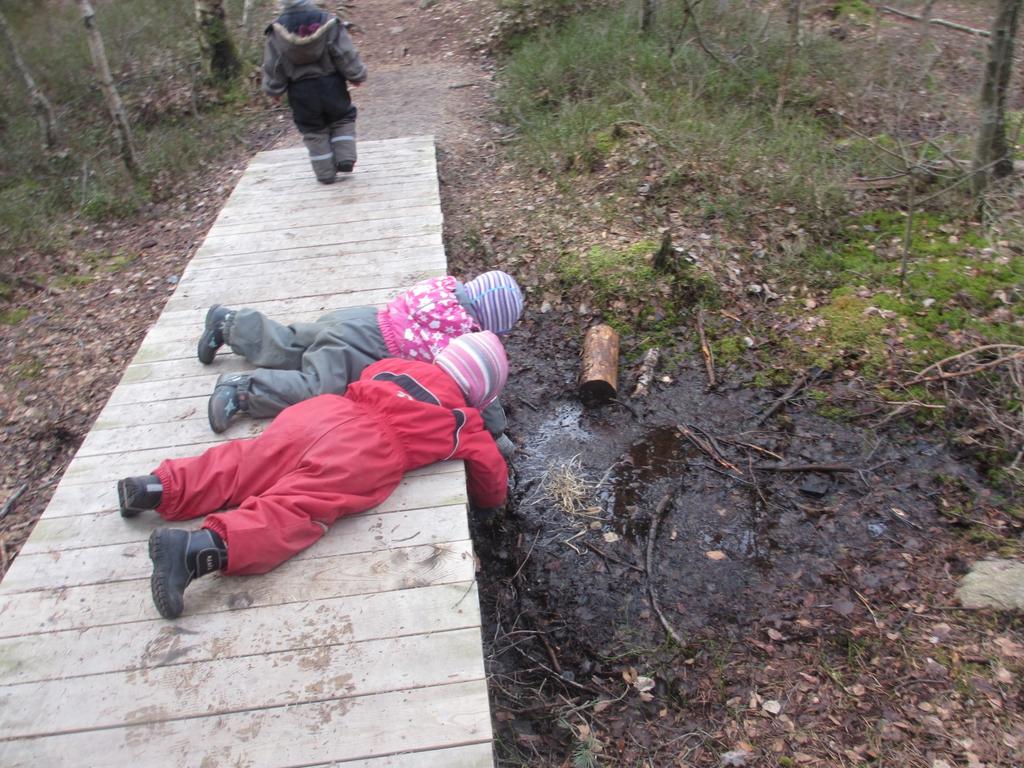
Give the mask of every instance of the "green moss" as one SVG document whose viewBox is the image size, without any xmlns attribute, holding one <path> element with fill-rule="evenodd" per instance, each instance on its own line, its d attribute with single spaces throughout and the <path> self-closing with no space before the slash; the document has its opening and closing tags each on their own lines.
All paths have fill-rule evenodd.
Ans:
<svg viewBox="0 0 1024 768">
<path fill-rule="evenodd" d="M 106 250 L 90 251 L 85 253 L 83 258 L 92 270 L 102 272 L 115 272 L 119 271 L 128 265 L 133 261 L 133 257 L 123 252 L 113 253 Z"/>
<path fill-rule="evenodd" d="M 869 295 L 862 307 L 872 306 L 891 315 L 890 329 L 899 339 L 900 350 L 909 365 L 925 364 L 953 353 L 957 347 L 952 335 L 962 331 L 990 343 L 1019 341 L 1020 330 L 1016 324 L 1024 314 L 1024 303 L 1013 300 L 1019 286 L 1024 283 L 1024 257 L 1017 254 L 1004 255 L 988 249 L 981 231 L 972 224 L 926 212 L 916 214 L 910 245 L 906 280 L 901 286 L 900 275 L 906 219 L 900 212 L 876 211 L 844 222 L 843 236 L 828 248 L 817 248 L 807 253 L 807 273 L 816 276 L 818 287 L 831 289 L 831 303 L 820 312 L 837 323 L 830 332 L 833 342 L 857 344 L 865 334 L 852 327 L 850 285 L 862 286 Z M 887 324 L 876 318 L 862 318 L 861 324 L 875 332 Z M 875 353 L 870 353 L 871 362 L 879 362 Z"/>
<path fill-rule="evenodd" d="M 858 364 L 861 369 L 870 373 L 879 373 L 887 363 L 887 348 L 881 331 L 886 327 L 886 321 L 878 315 L 866 314 L 871 304 L 865 299 L 842 292 L 837 292 L 830 303 L 821 309 L 820 314 L 826 323 L 823 329 L 823 345 L 812 351 L 812 364 L 826 371 L 841 365 Z"/>
<path fill-rule="evenodd" d="M 716 299 L 716 287 L 710 277 L 696 272 L 689 264 L 683 262 L 662 273 L 653 267 L 653 256 L 659 246 L 654 241 L 644 240 L 621 249 L 596 246 L 581 254 L 563 254 L 556 266 L 560 279 L 567 289 L 582 289 L 595 307 L 602 311 L 607 322 L 621 334 L 639 337 L 642 346 L 662 346 L 678 331 L 684 312 L 698 304 L 713 304 Z"/>
<path fill-rule="evenodd" d="M 43 369 L 43 365 L 41 361 L 33 359 L 27 359 L 12 364 L 9 368 L 12 379 L 19 380 L 33 380 L 39 378 Z"/>
<path fill-rule="evenodd" d="M 727 336 L 720 338 L 714 339 L 710 342 L 715 360 L 718 364 L 727 365 L 734 363 L 742 359 L 743 355 L 747 348 L 741 336 Z"/>
<path fill-rule="evenodd" d="M 16 325 L 26 318 L 29 314 L 29 310 L 26 308 L 19 307 L 6 310 L 0 310 L 0 324 L 5 325 Z"/>
<path fill-rule="evenodd" d="M 73 274 L 71 275 L 61 275 L 55 278 L 54 282 L 57 287 L 65 289 L 79 287 L 87 285 L 95 279 L 93 275 L 85 275 Z"/>
</svg>

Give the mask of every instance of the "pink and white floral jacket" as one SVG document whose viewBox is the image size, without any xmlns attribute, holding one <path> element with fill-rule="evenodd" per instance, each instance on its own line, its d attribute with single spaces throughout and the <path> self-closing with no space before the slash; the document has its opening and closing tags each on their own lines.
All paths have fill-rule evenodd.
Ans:
<svg viewBox="0 0 1024 768">
<path fill-rule="evenodd" d="M 478 324 L 459 301 L 456 295 L 457 280 L 449 275 L 420 283 L 405 291 L 390 302 L 378 313 L 378 324 L 390 355 L 394 357 L 432 362 L 436 354 L 446 347 L 452 339 L 467 333 L 482 330 Z"/>
</svg>

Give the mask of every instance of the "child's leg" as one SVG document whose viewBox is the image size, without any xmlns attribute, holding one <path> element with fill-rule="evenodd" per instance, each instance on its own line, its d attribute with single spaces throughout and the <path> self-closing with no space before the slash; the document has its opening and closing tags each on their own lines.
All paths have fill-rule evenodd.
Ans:
<svg viewBox="0 0 1024 768">
<path fill-rule="evenodd" d="M 300 370 L 302 362 L 302 356 L 324 326 L 320 323 L 297 323 L 283 325 L 252 309 L 243 309 L 236 311 L 225 325 L 224 332 L 225 340 L 235 354 L 241 355 L 258 367 L 288 370 Z"/>
<path fill-rule="evenodd" d="M 332 183 L 336 177 L 336 168 L 330 140 L 330 132 L 328 127 L 320 130 L 310 131 L 303 131 L 302 136 L 309 155 L 312 167 L 318 181 L 325 183 Z"/>
<path fill-rule="evenodd" d="M 383 430 L 376 417 L 366 417 L 360 408 L 341 398 L 322 398 L 317 401 L 345 410 L 349 417 L 322 433 L 303 456 L 301 465 L 283 476 L 271 487 L 257 496 L 246 499 L 237 509 L 209 516 L 203 525 L 216 533 L 227 543 L 227 574 L 265 573 L 315 542 L 340 517 L 371 509 L 385 500 L 401 480 L 403 455 Z"/>
<path fill-rule="evenodd" d="M 373 362 L 388 356 L 388 351 L 376 321 L 376 312 L 371 308 L 359 308 L 329 315 L 303 356 L 301 371 L 258 370 L 249 374 L 247 412 L 252 418 L 265 418 L 275 415 L 286 407 L 322 394 L 343 394 L 351 381 L 355 381 L 365 368 Z"/>
<path fill-rule="evenodd" d="M 335 163 L 339 171 L 346 172 L 351 172 L 357 159 L 355 120 L 356 108 L 352 107 L 349 114 L 340 120 L 333 123 L 329 126 L 331 144 Z"/>
</svg>

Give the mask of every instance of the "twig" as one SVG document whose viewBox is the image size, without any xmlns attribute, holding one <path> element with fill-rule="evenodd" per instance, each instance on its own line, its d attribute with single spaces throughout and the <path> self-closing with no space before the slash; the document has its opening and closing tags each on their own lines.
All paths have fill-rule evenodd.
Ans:
<svg viewBox="0 0 1024 768">
<path fill-rule="evenodd" d="M 849 473 L 858 472 L 857 468 L 846 465 L 834 464 L 815 464 L 810 464 L 771 465 L 765 464 L 753 465 L 753 470 L 785 472 L 818 472 Z"/>
<path fill-rule="evenodd" d="M 677 424 L 677 428 L 684 437 L 685 437 L 706 455 L 721 466 L 734 472 L 741 476 L 742 474 L 738 467 L 728 461 L 705 440 L 699 437 L 690 429 L 685 425 L 681 424 Z"/>
<path fill-rule="evenodd" d="M 653 560 L 654 546 L 660 524 L 673 497 L 673 493 L 667 493 L 657 505 L 648 536 L 645 567 L 647 574 L 647 589 L 651 604 L 667 634 L 680 646 L 686 645 L 682 638 L 667 620 L 660 608 L 653 584 Z"/>
<path fill-rule="evenodd" d="M 889 13 L 916 21 L 926 21 L 931 24 L 983 37 L 990 37 L 990 32 L 983 30 L 970 27 L 953 22 L 938 18 L 932 18 L 924 19 L 923 17 L 884 5 L 876 6 L 881 10 Z"/>
<path fill-rule="evenodd" d="M 533 542 L 526 556 L 511 579 L 511 581 L 515 581 L 518 576 L 529 559 L 540 535 L 539 529 L 536 534 Z"/>
<path fill-rule="evenodd" d="M 699 307 L 696 316 L 696 324 L 700 342 L 700 348 L 704 360 L 708 382 L 709 389 L 713 389 L 716 385 L 716 381 L 713 354 L 707 340 L 704 328 L 703 313 L 703 309 Z"/>
<path fill-rule="evenodd" d="M 0 519 L 3 519 L 13 508 L 17 500 L 24 494 L 28 487 L 28 481 L 20 485 L 4 503 L 2 507 L 0 507 Z"/>
<path fill-rule="evenodd" d="M 561 676 L 562 672 L 562 669 L 557 656 L 550 642 L 543 631 L 538 631 L 537 635 L 541 640 L 545 647 L 555 672 Z"/>
<path fill-rule="evenodd" d="M 881 625 L 874 612 L 867 600 L 860 592 L 851 586 L 854 593 L 863 604 L 869 613 L 875 625 L 875 627 L 880 629 L 882 625 Z"/>
<path fill-rule="evenodd" d="M 952 379 L 975 374 L 1015 360 L 1024 360 L 1024 348 L 1018 347 L 1014 353 L 996 359 L 976 366 L 972 368 L 953 372 L 944 371 L 941 365 L 966 356 L 995 347 L 1014 348 L 1010 345 L 986 345 L 950 357 L 931 365 L 914 379 L 908 382 L 905 386 L 928 382 Z M 934 368 L 938 370 L 938 374 L 931 376 L 923 376 L 924 372 Z"/>
<path fill-rule="evenodd" d="M 783 405 L 791 399 L 806 386 L 814 382 L 821 373 L 820 369 L 816 367 L 812 367 L 807 373 L 801 375 L 790 387 L 783 395 L 773 402 L 769 408 L 756 418 L 754 422 L 755 426 L 759 425 L 768 419 Z"/>
<path fill-rule="evenodd" d="M 646 571 L 641 567 L 612 555 L 592 543 L 584 541 L 582 544 L 599 556 L 612 562 L 637 571 L 643 573 Z"/>
</svg>

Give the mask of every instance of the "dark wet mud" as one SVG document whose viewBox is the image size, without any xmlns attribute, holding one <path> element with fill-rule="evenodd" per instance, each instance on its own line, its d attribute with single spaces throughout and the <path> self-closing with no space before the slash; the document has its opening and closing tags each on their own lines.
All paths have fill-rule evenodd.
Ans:
<svg viewBox="0 0 1024 768">
<path fill-rule="evenodd" d="M 619 697 L 624 666 L 655 665 L 660 698 L 681 703 L 700 722 L 699 699 L 711 707 L 705 714 L 712 720 L 727 694 L 709 689 L 710 665 L 720 664 L 731 646 L 744 643 L 744 654 L 776 639 L 798 654 L 801 644 L 847 643 L 844 623 L 867 616 L 871 600 L 897 604 L 915 591 L 914 556 L 930 548 L 941 551 L 951 535 L 938 507 L 951 486 L 975 484 L 974 474 L 937 443 L 821 418 L 809 399 L 796 398 L 759 426 L 756 418 L 780 393 L 733 383 L 708 391 L 702 365 L 692 358 L 660 372 L 672 382 L 660 382 L 646 398 L 633 401 L 628 361 L 621 374 L 621 401 L 587 409 L 575 396 L 578 351 L 569 340 L 540 351 L 519 338 L 510 345 L 513 373 L 505 399 L 519 452 L 513 462 L 515 489 L 506 515 L 475 524 L 491 688 L 504 739 L 537 750 L 536 741 L 567 736 L 550 718 L 562 697 Z M 566 470 L 584 491 L 568 509 L 551 479 Z M 963 566 L 954 560 L 941 566 L 955 572 Z M 549 331 L 531 337 L 559 338 Z"/>
</svg>

